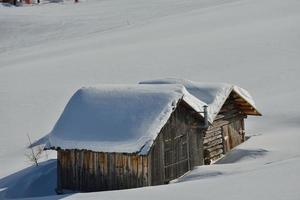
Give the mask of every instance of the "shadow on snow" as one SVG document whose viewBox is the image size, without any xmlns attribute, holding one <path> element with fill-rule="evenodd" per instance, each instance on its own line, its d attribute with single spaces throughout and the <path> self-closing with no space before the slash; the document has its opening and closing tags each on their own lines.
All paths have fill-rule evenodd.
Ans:
<svg viewBox="0 0 300 200">
<path fill-rule="evenodd" d="M 239 162 L 239 161 L 250 158 L 255 159 L 259 157 L 264 156 L 268 153 L 268 151 L 264 149 L 233 149 L 233 150 L 229 152 L 226 156 L 217 161 L 215 164 L 226 164 Z"/>
<path fill-rule="evenodd" d="M 56 195 L 55 191 L 57 180 L 56 171 L 57 167 L 57 163 L 56 159 L 52 159 L 47 161 L 39 163 L 39 166 L 32 166 L 24 169 L 1 179 L 0 180 L 0 199 L 9 198 L 29 198 L 47 196 L 51 196 L 51 199 L 60 199 L 68 195 Z"/>
</svg>

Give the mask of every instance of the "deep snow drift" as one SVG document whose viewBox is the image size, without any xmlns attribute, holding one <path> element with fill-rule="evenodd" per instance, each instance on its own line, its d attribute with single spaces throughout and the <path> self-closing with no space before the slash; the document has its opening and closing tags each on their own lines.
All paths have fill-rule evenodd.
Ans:
<svg viewBox="0 0 300 200">
<path fill-rule="evenodd" d="M 250 91 L 264 116 L 258 119 L 250 118 L 246 120 L 247 134 L 253 136 L 227 159 L 226 163 L 235 161 L 235 163 L 201 167 L 187 176 L 187 180 L 195 180 L 170 185 L 121 191 L 71 195 L 65 198 L 81 199 L 85 198 L 98 199 L 156 199 L 162 195 L 167 198 L 180 199 L 185 198 L 222 199 L 299 199 L 300 193 L 298 187 L 300 178 L 299 168 L 300 158 L 299 135 L 300 109 L 299 70 L 300 58 L 300 2 L 296 0 L 152 0 L 145 1 L 135 0 L 90 0 L 75 4 L 70 3 L 44 4 L 39 6 L 15 7 L 0 7 L 0 173 L 1 196 L 7 191 L 12 194 L 20 189 L 19 179 L 7 184 L 3 184 L 6 177 L 28 166 L 23 156 L 28 132 L 35 139 L 49 133 L 71 95 L 81 86 L 105 83 L 136 83 L 140 81 L 165 77 L 176 77 L 205 82 L 229 82 L 243 87 Z M 27 194 L 37 194 L 23 189 L 21 197 Z M 46 188 L 53 191 L 49 184 L 45 183 Z M 27 176 L 28 183 L 33 179 Z"/>
</svg>

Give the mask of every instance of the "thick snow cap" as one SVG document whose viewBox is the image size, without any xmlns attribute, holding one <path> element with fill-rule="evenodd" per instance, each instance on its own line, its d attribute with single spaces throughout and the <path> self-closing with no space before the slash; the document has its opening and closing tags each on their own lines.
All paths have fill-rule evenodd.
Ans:
<svg viewBox="0 0 300 200">
<path fill-rule="evenodd" d="M 231 84 L 223 83 L 208 83 L 196 82 L 188 80 L 171 78 L 166 78 L 164 79 L 160 79 L 144 81 L 140 82 L 140 84 L 180 84 L 184 86 L 189 93 L 208 105 L 208 120 L 212 123 L 226 100 L 231 93 L 232 92 L 236 93 L 240 98 L 244 100 L 248 107 L 253 110 L 245 111 L 245 114 L 252 115 L 261 115 L 256 108 L 255 103 L 249 92 L 242 88 Z"/>
<path fill-rule="evenodd" d="M 102 85 L 98 87 L 85 87 L 78 90 L 71 98 L 53 129 L 48 135 L 35 144 L 46 142 L 46 148 L 79 149 L 84 149 L 102 152 L 118 152 L 146 154 L 149 150 L 158 133 L 167 121 L 175 108 L 179 100 L 183 100 L 191 106 L 196 112 L 201 112 L 205 104 L 187 92 L 184 86 L 175 84 L 149 85 L 138 85 Z"/>
<path fill-rule="evenodd" d="M 53 129 L 49 134 L 32 145 L 46 144 L 46 148 L 77 149 L 83 149 L 101 152 L 112 152 L 135 153 L 142 155 L 147 154 L 150 148 L 163 126 L 164 126 L 180 100 L 184 101 L 203 117 L 203 106 L 208 105 L 208 121 L 212 123 L 226 100 L 233 91 L 236 94 L 239 101 L 245 114 L 250 115 L 260 115 L 256 108 L 253 100 L 250 94 L 245 90 L 239 87 L 233 85 L 221 83 L 201 83 L 178 79 L 162 79 L 158 80 L 146 81 L 136 85 L 104 85 L 93 87 L 84 87 L 78 90 L 71 98 Z"/>
</svg>

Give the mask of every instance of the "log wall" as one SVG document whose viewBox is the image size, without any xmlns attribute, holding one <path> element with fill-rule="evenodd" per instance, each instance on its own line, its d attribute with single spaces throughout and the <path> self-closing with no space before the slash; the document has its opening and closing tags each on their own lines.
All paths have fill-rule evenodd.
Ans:
<svg viewBox="0 0 300 200">
<path fill-rule="evenodd" d="M 205 131 L 204 140 L 203 145 L 204 143 L 204 160 L 205 164 L 209 164 L 213 161 L 219 158 L 224 154 L 236 146 L 244 141 L 244 119 L 246 116 L 237 105 L 236 105 L 232 96 L 230 96 L 226 101 L 220 111 L 212 125 Z"/>
<path fill-rule="evenodd" d="M 110 153 L 104 153 L 82 150 L 58 150 L 58 185 L 65 189 L 87 192 L 109 190 L 133 188 L 150 185 L 148 183 L 148 160 L 147 156 L 140 156 L 132 154 Z"/>
</svg>

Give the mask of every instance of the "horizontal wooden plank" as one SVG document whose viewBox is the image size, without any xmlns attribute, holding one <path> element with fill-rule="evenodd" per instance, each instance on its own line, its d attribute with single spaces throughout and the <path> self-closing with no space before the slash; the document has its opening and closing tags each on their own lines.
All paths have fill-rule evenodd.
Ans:
<svg viewBox="0 0 300 200">
<path fill-rule="evenodd" d="M 223 154 L 223 149 L 218 149 L 209 153 L 210 158 L 216 157 L 217 156 Z"/>
<path fill-rule="evenodd" d="M 221 128 L 216 129 L 214 132 L 214 130 L 205 132 L 204 138 L 205 137 L 206 138 L 215 136 L 216 135 L 222 134 L 222 132 Z"/>
<path fill-rule="evenodd" d="M 216 151 L 220 149 L 222 149 L 223 152 L 223 145 L 221 144 L 218 145 L 216 145 L 209 148 L 206 148 L 206 150 L 210 153 Z"/>
<path fill-rule="evenodd" d="M 204 143 L 204 147 L 206 148 L 209 148 L 219 144 L 222 144 L 223 140 L 223 138 L 218 138 L 218 139 L 208 142 Z"/>
<path fill-rule="evenodd" d="M 205 146 L 206 143 L 219 139 L 223 137 L 222 135 L 215 135 L 217 136 L 206 138 L 205 137 L 203 143 Z"/>
</svg>

